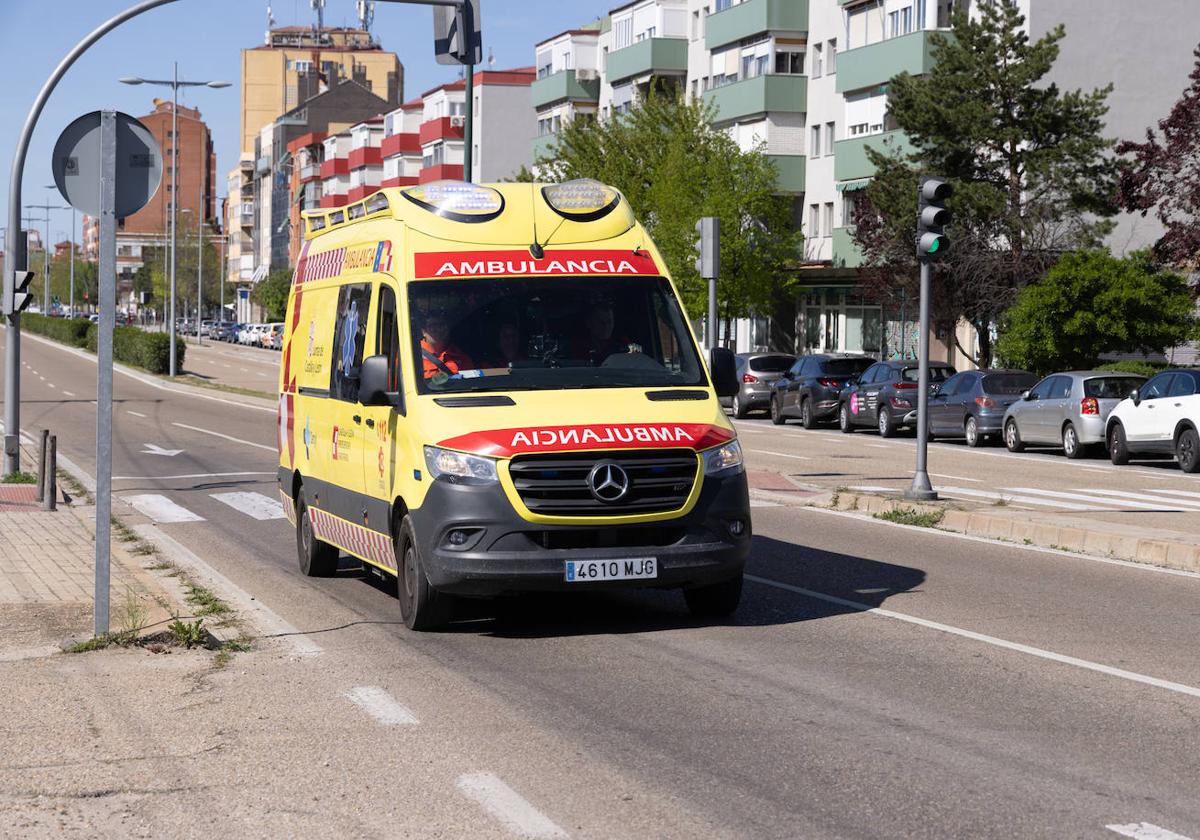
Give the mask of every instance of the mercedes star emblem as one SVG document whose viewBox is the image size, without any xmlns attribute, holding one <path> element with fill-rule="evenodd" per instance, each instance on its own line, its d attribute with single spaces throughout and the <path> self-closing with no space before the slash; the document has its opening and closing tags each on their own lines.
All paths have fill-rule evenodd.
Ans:
<svg viewBox="0 0 1200 840">
<path fill-rule="evenodd" d="M 627 473 L 621 466 L 611 461 L 601 461 L 594 466 L 588 477 L 588 486 L 594 498 L 604 503 L 614 503 L 620 501 L 628 492 L 630 485 L 630 481 Z"/>
</svg>

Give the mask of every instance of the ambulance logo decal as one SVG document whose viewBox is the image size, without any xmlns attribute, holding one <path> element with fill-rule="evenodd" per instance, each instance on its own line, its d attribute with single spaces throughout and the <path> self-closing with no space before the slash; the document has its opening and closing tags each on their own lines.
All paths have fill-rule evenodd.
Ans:
<svg viewBox="0 0 1200 840">
<path fill-rule="evenodd" d="M 343 323 L 342 346 L 342 358 L 343 372 L 346 377 L 351 377 L 353 373 L 359 315 L 356 301 L 351 301 L 350 308 Z"/>
</svg>

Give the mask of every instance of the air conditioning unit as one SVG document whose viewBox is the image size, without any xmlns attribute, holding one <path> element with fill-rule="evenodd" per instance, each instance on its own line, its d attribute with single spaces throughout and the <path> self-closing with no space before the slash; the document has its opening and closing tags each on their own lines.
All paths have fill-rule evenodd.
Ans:
<svg viewBox="0 0 1200 840">
<path fill-rule="evenodd" d="M 449 117 L 451 127 L 465 127 L 465 115 L 453 115 Z"/>
<path fill-rule="evenodd" d="M 582 81 L 591 80 L 599 78 L 599 72 L 597 69 L 585 68 L 579 68 L 575 71 L 577 80 Z"/>
</svg>

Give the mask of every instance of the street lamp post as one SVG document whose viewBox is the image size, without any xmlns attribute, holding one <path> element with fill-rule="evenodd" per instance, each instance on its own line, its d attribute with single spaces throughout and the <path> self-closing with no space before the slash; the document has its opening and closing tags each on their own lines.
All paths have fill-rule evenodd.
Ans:
<svg viewBox="0 0 1200 840">
<path fill-rule="evenodd" d="M 170 255 L 170 289 L 168 309 L 169 337 L 169 376 L 177 376 L 175 312 L 176 281 L 177 187 L 178 153 L 178 92 L 180 87 L 199 87 L 222 88 L 230 86 L 230 81 L 183 81 L 178 78 L 178 63 L 173 61 L 173 75 L 171 80 L 144 79 L 139 77 L 123 77 L 119 79 L 120 83 L 131 85 L 149 84 L 170 87 L 173 93 L 171 143 L 171 184 L 169 200 L 169 220 L 171 244 Z"/>
<path fill-rule="evenodd" d="M 25 204 L 26 209 L 37 209 L 44 210 L 46 215 L 44 220 L 46 225 L 45 241 L 43 245 L 44 258 L 43 265 L 43 294 L 42 315 L 49 315 L 49 288 L 50 280 L 49 249 L 51 210 L 70 209 L 66 206 L 50 204 L 49 201 L 42 204 Z M 47 189 L 57 189 L 52 186 Z"/>
</svg>

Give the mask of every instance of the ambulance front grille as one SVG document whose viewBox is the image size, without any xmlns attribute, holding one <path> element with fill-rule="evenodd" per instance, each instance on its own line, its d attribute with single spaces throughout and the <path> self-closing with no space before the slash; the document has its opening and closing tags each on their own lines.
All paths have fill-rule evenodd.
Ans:
<svg viewBox="0 0 1200 840">
<path fill-rule="evenodd" d="M 620 451 L 525 455 L 514 458 L 509 465 L 509 472 L 516 490 L 526 507 L 535 514 L 562 516 L 591 516 L 659 513 L 681 509 L 692 491 L 698 472 L 698 459 L 692 451 L 676 450 Z M 628 491 L 615 502 L 601 501 L 594 496 L 588 481 L 592 471 L 600 462 L 608 462 L 620 467 L 628 478 Z"/>
</svg>

